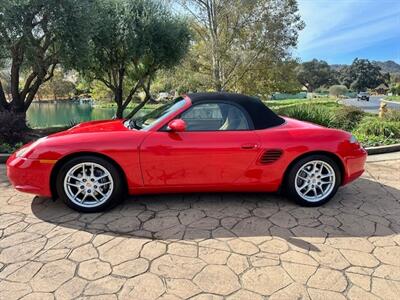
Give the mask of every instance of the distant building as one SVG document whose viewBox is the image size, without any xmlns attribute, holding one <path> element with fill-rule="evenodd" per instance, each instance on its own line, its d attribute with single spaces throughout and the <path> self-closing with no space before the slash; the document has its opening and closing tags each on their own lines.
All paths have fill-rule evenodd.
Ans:
<svg viewBox="0 0 400 300">
<path fill-rule="evenodd" d="M 389 87 L 385 84 L 383 83 L 381 84 L 374 89 L 372 90 L 377 94 L 385 94 L 389 91 Z"/>
</svg>

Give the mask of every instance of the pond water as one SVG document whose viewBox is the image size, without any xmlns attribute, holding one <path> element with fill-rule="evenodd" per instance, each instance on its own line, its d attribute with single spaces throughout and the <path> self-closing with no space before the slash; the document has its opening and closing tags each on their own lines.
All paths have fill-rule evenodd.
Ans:
<svg viewBox="0 0 400 300">
<path fill-rule="evenodd" d="M 114 108 L 101 108 L 85 103 L 81 104 L 68 102 L 58 102 L 54 103 L 44 102 L 45 103 L 33 102 L 27 112 L 27 118 L 29 125 L 33 128 L 38 128 L 60 126 L 66 126 L 86 121 L 111 119 L 114 116 L 115 110 Z M 145 112 L 144 108 L 141 112 Z"/>
</svg>

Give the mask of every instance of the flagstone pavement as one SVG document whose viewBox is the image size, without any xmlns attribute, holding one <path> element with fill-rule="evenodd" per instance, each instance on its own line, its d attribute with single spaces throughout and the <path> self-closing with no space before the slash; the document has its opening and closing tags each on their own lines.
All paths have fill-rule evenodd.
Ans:
<svg viewBox="0 0 400 300">
<path fill-rule="evenodd" d="M 94 214 L 81 214 L 68 209 L 63 203 L 20 193 L 10 187 L 6 178 L 4 164 L 0 166 L 0 299 L 211 299 L 400 299 L 400 158 L 368 161 L 366 173 L 357 181 L 340 189 L 336 197 L 320 208 L 302 208 L 280 196 L 268 194 L 197 194 L 131 197 L 112 211 Z"/>
</svg>

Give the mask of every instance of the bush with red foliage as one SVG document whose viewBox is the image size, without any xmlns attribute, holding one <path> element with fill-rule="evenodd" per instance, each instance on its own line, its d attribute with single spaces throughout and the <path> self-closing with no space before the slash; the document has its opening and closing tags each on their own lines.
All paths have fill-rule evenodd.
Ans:
<svg viewBox="0 0 400 300">
<path fill-rule="evenodd" d="M 6 143 L 4 144 L 14 145 L 21 142 L 24 142 L 25 137 L 28 130 L 28 125 L 27 127 L 25 116 L 20 114 L 16 114 L 11 112 L 5 111 L 7 112 L 0 112 L 0 144 Z"/>
</svg>

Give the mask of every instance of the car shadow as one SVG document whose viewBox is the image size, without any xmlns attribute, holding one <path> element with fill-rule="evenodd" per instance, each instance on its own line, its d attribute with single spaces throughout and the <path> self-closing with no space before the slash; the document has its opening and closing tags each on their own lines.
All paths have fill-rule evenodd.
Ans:
<svg viewBox="0 0 400 300">
<path fill-rule="evenodd" d="M 273 236 L 282 238 L 293 245 L 306 250 L 319 251 L 316 245 L 324 242 L 328 236 L 338 241 L 343 238 L 389 236 L 400 232 L 400 190 L 365 178 L 361 178 L 348 186 L 342 187 L 331 201 L 320 207 L 301 207 L 281 196 L 273 194 L 255 193 L 209 193 L 152 195 L 129 197 L 124 203 L 109 211 L 100 213 L 82 214 L 67 208 L 62 201 L 37 197 L 32 201 L 31 208 L 35 216 L 42 220 L 59 226 L 93 233 L 144 239 L 165 240 L 171 239 L 176 240 L 233 239 L 231 238 L 253 239 L 263 241 Z"/>
</svg>

